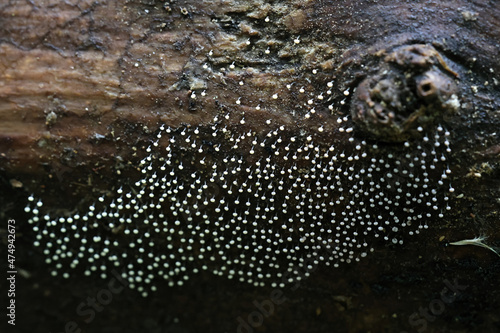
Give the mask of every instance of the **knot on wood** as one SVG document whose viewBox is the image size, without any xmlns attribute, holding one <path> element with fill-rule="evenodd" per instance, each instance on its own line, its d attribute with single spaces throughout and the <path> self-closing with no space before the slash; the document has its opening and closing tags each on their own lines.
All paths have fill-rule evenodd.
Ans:
<svg viewBox="0 0 500 333">
<path fill-rule="evenodd" d="M 440 54 L 432 46 L 421 44 L 398 47 L 388 55 L 384 57 L 378 72 L 364 79 L 357 88 L 351 103 L 351 114 L 359 132 L 377 140 L 387 142 L 401 142 L 413 137 L 419 136 L 423 128 L 431 125 L 435 119 L 440 117 L 447 112 L 455 110 L 460 106 L 457 95 L 457 87 L 453 79 L 459 76 L 448 65 Z"/>
</svg>

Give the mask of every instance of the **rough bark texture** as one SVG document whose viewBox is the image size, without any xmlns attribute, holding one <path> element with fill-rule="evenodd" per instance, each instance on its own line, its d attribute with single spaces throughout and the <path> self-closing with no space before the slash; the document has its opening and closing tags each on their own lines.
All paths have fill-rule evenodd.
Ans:
<svg viewBox="0 0 500 333">
<path fill-rule="evenodd" d="M 241 1 L 141 1 L 5 1 L 0 6 L 0 206 L 1 221 L 13 218 L 17 220 L 16 263 L 25 272 L 17 277 L 17 326 L 7 332 L 62 332 L 67 322 L 74 321 L 83 332 L 236 332 L 240 316 L 246 323 L 261 303 L 270 299 L 273 287 L 256 287 L 203 272 L 181 287 L 161 287 L 146 299 L 126 288 L 88 324 L 75 311 L 79 303 L 106 287 L 107 281 L 78 275 L 69 279 L 53 278 L 41 252 L 32 246 L 35 235 L 23 211 L 29 194 L 34 193 L 52 210 L 71 211 L 77 204 L 86 203 L 133 174 L 160 125 L 175 127 L 210 126 L 214 117 L 229 115 L 227 127 L 261 134 L 285 124 L 292 133 L 313 131 L 323 124 L 325 133 L 334 133 L 340 126 L 332 119 L 349 114 L 352 92 L 363 79 L 379 72 L 381 60 L 395 47 L 408 44 L 431 44 L 447 60 L 456 77 L 460 108 L 441 120 L 452 134 L 453 151 L 450 163 L 455 191 L 446 218 L 428 221 L 429 229 L 398 247 L 382 243 L 367 259 L 335 269 L 320 266 L 295 290 L 283 288 L 285 302 L 264 313 L 262 322 L 246 331 L 265 332 L 459 332 L 496 332 L 500 330 L 499 257 L 484 248 L 469 246 L 445 246 L 450 242 L 486 235 L 489 246 L 500 246 L 500 7 L 493 1 Z M 468 286 L 441 309 L 436 303 L 447 282 Z M 425 321 L 411 315 L 429 307 L 435 310 Z M 308 100 L 313 98 L 317 114 L 306 119 Z M 328 82 L 334 82 L 328 97 L 325 92 Z M 324 103 L 315 97 L 325 93 Z M 305 96 L 297 92 L 301 86 L 306 92 Z M 160 140 L 161 149 L 169 144 Z M 335 135 L 322 137 L 326 142 Z"/>
</svg>

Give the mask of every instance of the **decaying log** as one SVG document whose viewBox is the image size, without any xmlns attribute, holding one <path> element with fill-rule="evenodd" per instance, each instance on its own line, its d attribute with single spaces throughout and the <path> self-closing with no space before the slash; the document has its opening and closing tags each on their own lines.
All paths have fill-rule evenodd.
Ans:
<svg viewBox="0 0 500 333">
<path fill-rule="evenodd" d="M 0 5 L 0 177 L 3 189 L 0 195 L 0 217 L 17 221 L 17 325 L 21 330 L 38 331 L 139 332 L 245 332 L 309 331 L 314 332 L 472 331 L 493 332 L 499 329 L 499 256 L 486 248 L 448 244 L 481 236 L 494 251 L 500 244 L 500 7 L 491 1 L 275 1 L 249 0 L 197 1 L 11 1 Z M 410 201 L 409 207 L 362 211 L 367 215 L 418 217 L 420 234 L 387 237 L 391 232 L 387 226 L 373 239 L 373 253 L 357 262 L 314 266 L 307 279 L 284 286 L 228 279 L 217 260 L 200 260 L 208 268 L 178 286 L 155 280 L 155 291 L 144 298 L 135 290 L 124 289 L 90 319 L 75 310 L 105 287 L 112 275 L 99 279 L 86 277 L 86 267 L 78 266 L 67 279 L 64 267 L 52 278 L 56 261 L 34 245 L 45 226 L 34 228 L 45 213 L 55 222 L 83 215 L 92 204 L 100 213 L 116 201 L 123 188 L 137 196 L 134 183 L 160 172 L 170 152 L 177 178 L 182 185 L 209 182 L 212 165 L 229 173 L 239 167 L 250 170 L 244 177 L 239 169 L 231 179 L 240 185 L 268 159 L 269 170 L 289 172 L 291 181 L 281 184 L 284 189 L 293 188 L 292 197 L 272 196 L 279 204 L 296 203 L 277 214 L 276 224 L 264 228 L 278 234 L 289 218 L 293 219 L 291 236 L 322 241 L 327 233 L 318 227 L 299 232 L 299 213 L 315 211 L 299 201 L 313 182 L 299 182 L 314 172 L 311 160 L 348 156 L 328 172 L 344 184 L 328 191 L 328 200 L 311 200 L 311 207 L 346 197 L 346 202 L 324 210 L 331 215 L 361 211 L 365 202 L 356 200 L 348 179 L 373 166 L 373 176 L 367 182 L 383 178 L 379 184 L 390 205 L 401 200 L 391 189 L 413 183 L 418 190 L 404 192 L 416 198 L 422 193 L 424 202 Z M 92 237 L 121 241 L 119 249 L 136 259 L 138 251 L 127 249 L 122 242 L 138 242 L 121 227 L 99 224 L 92 230 Z M 229 176 L 220 171 L 208 199 L 224 200 L 232 210 L 240 198 L 226 193 Z M 269 202 L 269 193 L 280 185 L 276 179 L 260 192 L 265 199 L 253 199 L 253 193 L 241 195 L 254 217 L 257 204 Z M 424 159 L 436 152 L 436 172 L 408 166 L 416 157 Z M 187 214 L 172 238 L 159 245 L 181 247 L 179 232 L 191 220 Z M 312 153 L 298 154 L 297 162 L 277 160 L 286 152 L 301 150 L 310 143 Z M 206 214 L 228 222 L 231 213 L 215 214 L 217 205 L 207 204 Z M 425 208 L 424 177 L 437 201 Z M 412 174 L 389 181 L 398 162 Z M 380 159 L 388 157 L 392 172 L 376 170 Z M 142 235 L 149 230 L 136 220 L 132 222 Z M 286 255 L 277 255 L 277 263 L 287 268 Z M 42 203 L 40 218 L 33 213 L 37 202 Z M 84 223 L 77 223 L 71 234 L 79 233 Z M 177 209 L 164 214 L 173 219 Z M 197 256 L 204 246 L 194 245 Z M 367 161 L 354 159 L 366 153 Z M 181 188 L 179 197 L 189 194 Z M 227 255 L 240 254 L 235 248 Z"/>
</svg>

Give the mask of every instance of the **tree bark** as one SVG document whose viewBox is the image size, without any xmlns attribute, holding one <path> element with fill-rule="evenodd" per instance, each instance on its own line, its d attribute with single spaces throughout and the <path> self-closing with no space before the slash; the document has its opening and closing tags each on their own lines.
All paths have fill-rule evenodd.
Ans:
<svg viewBox="0 0 500 333">
<path fill-rule="evenodd" d="M 0 177 L 3 187 L 0 197 L 0 217 L 17 220 L 17 264 L 22 274 L 18 275 L 17 314 L 19 331 L 63 331 L 69 321 L 88 332 L 218 332 L 241 331 L 382 332 L 426 330 L 430 332 L 493 332 L 500 329 L 498 280 L 500 259 L 492 250 L 471 246 L 453 246 L 448 244 L 485 235 L 485 243 L 494 249 L 500 245 L 500 60 L 500 8 L 491 1 L 288 1 L 266 2 L 259 0 L 187 1 L 143 1 L 11 1 L 0 6 Z M 199 141 L 221 150 L 220 155 L 203 153 L 207 160 L 231 155 L 232 138 L 245 133 L 261 138 L 283 126 L 283 138 L 313 136 L 320 146 L 335 142 L 339 152 L 353 147 L 338 131 L 353 127 L 355 140 L 366 140 L 405 157 L 400 145 L 378 135 L 377 127 L 369 137 L 351 117 L 357 99 L 366 101 L 357 88 L 366 78 L 378 78 L 396 69 L 409 76 L 419 66 L 437 68 L 455 84 L 458 106 L 446 114 L 433 100 L 428 107 L 444 113 L 439 121 L 450 133 L 452 148 L 448 161 L 454 191 L 449 200 L 450 210 L 444 218 L 426 221 L 428 229 L 398 247 L 380 240 L 370 258 L 334 269 L 320 265 L 296 288 L 282 288 L 281 302 L 268 303 L 276 296 L 274 287 L 258 287 L 202 272 L 180 287 L 158 286 L 159 291 L 145 298 L 126 288 L 88 322 L 75 311 L 78 305 L 107 286 L 108 280 L 86 278 L 81 270 L 69 279 L 52 277 L 41 250 L 32 246 L 36 236 L 24 210 L 30 194 L 42 200 L 47 213 L 65 216 L 126 184 L 137 181 L 142 159 L 148 156 L 148 147 L 163 152 L 172 145 L 167 136 L 157 139 L 161 127 L 191 134 L 200 129 Z M 423 66 L 404 57 L 401 45 L 426 45 L 432 48 Z M 178 149 L 178 160 L 194 173 L 199 160 L 187 146 Z M 269 154 L 269 147 L 257 151 L 254 159 L 245 145 L 240 151 L 249 167 Z M 231 134 L 212 137 L 208 130 L 217 123 Z M 460 285 L 453 297 L 443 298 L 442 290 Z M 336 121 L 346 117 L 348 125 Z"/>
</svg>

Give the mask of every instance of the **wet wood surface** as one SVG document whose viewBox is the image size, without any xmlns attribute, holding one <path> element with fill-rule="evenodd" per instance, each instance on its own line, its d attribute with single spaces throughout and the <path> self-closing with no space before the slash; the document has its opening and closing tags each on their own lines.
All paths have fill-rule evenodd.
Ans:
<svg viewBox="0 0 500 333">
<path fill-rule="evenodd" d="M 448 243 L 484 236 L 486 245 L 500 247 L 500 7 L 492 1 L 248 1 L 141 1 L 5 1 L 0 7 L 0 218 L 17 220 L 17 311 L 18 325 L 6 332 L 64 332 L 236 332 L 495 332 L 500 330 L 499 257 L 487 249 L 475 246 L 453 246 Z M 76 274 L 69 279 L 51 276 L 42 251 L 32 246 L 35 236 L 24 210 L 29 194 L 36 193 L 52 211 L 68 212 L 133 175 L 162 124 L 172 128 L 212 127 L 214 117 L 226 117 L 225 125 L 234 132 L 251 131 L 260 135 L 284 125 L 292 133 L 311 133 L 323 125 L 326 134 L 339 130 L 338 117 L 349 116 L 353 92 L 364 78 L 379 74 L 380 64 L 397 46 L 414 44 L 432 45 L 455 73 L 460 107 L 440 120 L 452 134 L 451 166 L 454 191 L 449 203 L 452 208 L 443 219 L 432 219 L 420 235 L 406 238 L 403 246 L 381 242 L 366 260 L 334 268 L 319 266 L 295 288 L 286 287 L 278 297 L 272 287 L 258 287 L 202 272 L 180 287 L 159 286 L 158 291 L 144 299 L 135 290 L 123 289 L 87 324 L 75 309 L 107 286 L 108 281 Z M 454 286 L 457 293 L 443 301 L 443 290 Z M 335 136 L 323 135 L 318 138 L 326 142 Z M 169 142 L 159 141 L 162 150 Z M 307 117 L 313 105 L 316 112 Z M 2 241 L 6 229 L 2 223 Z M 5 254 L 5 240 L 0 251 Z"/>
</svg>

